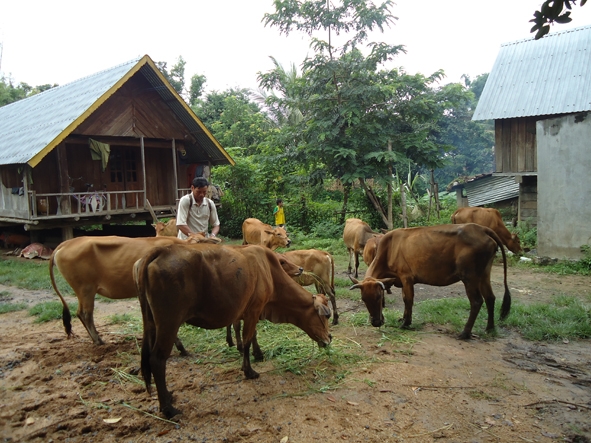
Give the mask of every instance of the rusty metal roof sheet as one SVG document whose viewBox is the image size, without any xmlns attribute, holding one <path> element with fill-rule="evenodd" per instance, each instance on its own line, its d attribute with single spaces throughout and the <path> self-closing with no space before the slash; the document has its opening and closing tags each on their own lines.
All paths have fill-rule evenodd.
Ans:
<svg viewBox="0 0 591 443">
<path fill-rule="evenodd" d="M 529 39 L 503 44 L 488 78 L 474 114 L 473 120 L 499 119 L 580 112 L 591 110 L 591 25 L 549 34 L 539 40 Z"/>
<path fill-rule="evenodd" d="M 159 93 L 163 100 L 187 127 L 197 140 L 200 148 L 206 152 L 208 160 L 213 164 L 234 164 L 233 160 L 226 152 L 184 101 L 174 90 L 148 55 L 142 57 L 61 86 L 56 87 L 22 100 L 0 107 L 0 165 L 27 163 L 34 167 L 82 122 L 139 70 Z"/>
</svg>

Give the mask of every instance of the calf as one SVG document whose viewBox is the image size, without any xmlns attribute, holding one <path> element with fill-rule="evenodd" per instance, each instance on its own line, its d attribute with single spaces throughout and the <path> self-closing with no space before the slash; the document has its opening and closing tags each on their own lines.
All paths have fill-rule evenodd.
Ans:
<svg viewBox="0 0 591 443">
<path fill-rule="evenodd" d="M 487 331 L 494 330 L 494 312 L 495 298 L 490 281 L 490 274 L 497 248 L 501 248 L 503 259 L 505 292 L 501 309 L 501 319 L 506 318 L 510 312 L 511 298 L 507 282 L 507 269 L 505 252 L 501 241 L 494 231 L 476 224 L 471 223 L 458 225 L 445 225 L 391 230 L 382 238 L 376 257 L 366 272 L 364 281 L 351 280 L 355 283 L 350 289 L 360 289 L 362 299 L 370 313 L 372 326 L 379 327 L 384 323 L 382 311 L 385 301 L 384 292 L 392 286 L 401 287 L 405 306 L 402 327 L 410 326 L 412 319 L 412 310 L 414 299 L 414 284 L 421 283 L 436 286 L 446 286 L 459 281 L 463 281 L 471 307 L 469 318 L 459 338 L 470 339 L 473 326 L 484 300 L 488 313 Z"/>
<path fill-rule="evenodd" d="M 242 226 L 243 240 L 243 245 L 250 244 L 259 245 L 274 250 L 280 247 L 290 247 L 291 242 L 285 229 L 280 227 L 276 227 L 274 228 L 267 224 L 262 223 L 260 220 L 253 218 L 249 218 L 244 221 Z"/>
<path fill-rule="evenodd" d="M 176 225 L 176 218 L 172 218 L 165 223 L 159 221 L 153 224 L 152 225 L 156 232 L 156 236 L 165 236 L 176 237 L 178 234 L 178 229 Z"/>
<path fill-rule="evenodd" d="M 155 248 L 134 265 L 134 275 L 138 290 L 144 328 L 141 356 L 141 368 L 147 391 L 151 392 L 151 379 L 153 374 L 158 393 L 160 411 L 169 418 L 181 412 L 172 406 L 172 396 L 166 386 L 166 361 L 169 356 L 180 325 L 185 322 L 206 329 L 214 329 L 230 325 L 242 319 L 244 323 L 243 338 L 244 348 L 242 369 L 247 379 L 257 378 L 259 374 L 252 369 L 250 362 L 250 348 L 259 319 L 266 319 L 275 323 L 292 323 L 303 330 L 322 347 L 328 346 L 331 339 L 328 329 L 329 308 L 324 295 L 312 295 L 292 280 L 281 267 L 278 256 L 268 249 L 253 245 L 241 248 L 209 245 L 171 245 Z"/>
<path fill-rule="evenodd" d="M 380 235 L 382 235 L 373 231 L 367 223 L 357 218 L 346 219 L 343 235 L 343 239 L 349 253 L 349 257 L 348 274 L 351 274 L 352 266 L 352 258 L 355 257 L 355 278 L 358 278 L 359 255 L 363 253 L 364 248 L 368 240 L 373 237 Z"/>
</svg>

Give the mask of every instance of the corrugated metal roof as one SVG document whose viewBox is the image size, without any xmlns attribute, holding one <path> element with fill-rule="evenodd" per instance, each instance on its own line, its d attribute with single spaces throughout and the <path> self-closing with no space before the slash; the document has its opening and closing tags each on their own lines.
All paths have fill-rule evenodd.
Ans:
<svg viewBox="0 0 591 443">
<path fill-rule="evenodd" d="M 468 199 L 469 206 L 480 206 L 519 197 L 519 185 L 515 180 L 515 176 L 493 176 L 491 175 L 480 179 L 465 183 L 466 195 Z"/>
<path fill-rule="evenodd" d="M 114 93 L 139 70 L 147 78 L 170 108 L 195 136 L 201 148 L 206 151 L 210 161 L 214 164 L 234 164 L 234 162 L 188 106 L 176 93 L 148 55 L 86 77 L 65 85 L 50 89 L 34 96 L 0 107 L 0 165 L 28 163 L 34 167 L 54 148 L 73 131 L 77 126 Z"/>
<path fill-rule="evenodd" d="M 537 41 L 532 38 L 502 45 L 494 65 L 490 73 L 474 114 L 473 120 L 499 119 L 580 112 L 591 110 L 591 25 L 550 34 Z"/>
</svg>

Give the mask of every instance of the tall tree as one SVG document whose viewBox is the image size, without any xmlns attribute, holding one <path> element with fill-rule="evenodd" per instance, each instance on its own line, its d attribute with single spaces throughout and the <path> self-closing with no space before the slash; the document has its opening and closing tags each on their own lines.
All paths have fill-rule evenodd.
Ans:
<svg viewBox="0 0 591 443">
<path fill-rule="evenodd" d="M 534 25 L 529 32 L 536 32 L 535 38 L 536 40 L 541 38 L 549 32 L 551 24 L 555 23 L 562 24 L 568 23 L 572 21 L 570 17 L 572 5 L 576 5 L 577 0 L 545 0 L 539 10 L 534 11 L 534 18 L 529 21 L 534 23 Z M 580 0 L 580 6 L 584 6 L 587 0 Z M 563 11 L 566 7 L 567 11 Z"/>
</svg>

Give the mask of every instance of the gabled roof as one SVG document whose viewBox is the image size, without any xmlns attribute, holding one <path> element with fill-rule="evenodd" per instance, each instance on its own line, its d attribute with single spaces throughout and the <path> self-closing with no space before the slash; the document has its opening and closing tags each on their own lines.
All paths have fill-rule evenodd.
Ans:
<svg viewBox="0 0 591 443">
<path fill-rule="evenodd" d="M 149 56 L 142 57 L 61 86 L 50 89 L 25 99 L 0 107 L 0 165 L 28 163 L 32 167 L 36 166 L 40 161 L 135 74 L 141 72 L 180 121 L 186 126 L 205 152 L 212 164 L 234 164 L 233 160 L 174 89 L 156 66 Z"/>
<path fill-rule="evenodd" d="M 474 114 L 473 120 L 501 119 L 531 116 L 550 115 L 579 112 L 591 110 L 591 25 L 550 34 L 537 41 L 532 38 L 502 45 L 494 65 L 490 73 Z"/>
</svg>

